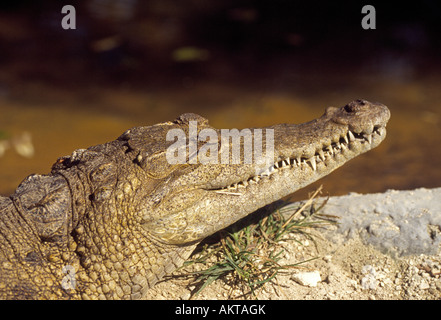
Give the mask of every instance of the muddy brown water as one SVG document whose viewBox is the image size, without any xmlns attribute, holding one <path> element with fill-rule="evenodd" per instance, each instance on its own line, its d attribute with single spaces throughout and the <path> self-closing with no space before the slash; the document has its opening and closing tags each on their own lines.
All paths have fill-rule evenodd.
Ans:
<svg viewBox="0 0 441 320">
<path fill-rule="evenodd" d="M 0 95 L 0 131 L 10 137 L 26 132 L 31 133 L 35 154 L 30 158 L 21 157 L 14 149 L 7 149 L 0 158 L 0 194 L 9 195 L 27 175 L 34 173 L 48 173 L 52 165 L 58 157 L 71 154 L 73 150 L 98 144 L 114 139 L 127 129 L 134 126 L 149 125 L 173 119 L 183 112 L 195 112 L 208 118 L 213 126 L 219 128 L 239 128 L 263 126 L 283 122 L 300 123 L 319 117 L 329 105 L 340 106 L 358 98 L 384 103 L 390 108 L 392 116 L 387 128 L 387 138 L 378 148 L 351 161 L 324 179 L 294 194 L 291 198 L 297 200 L 306 198 L 318 185 L 323 184 L 325 194 L 340 195 L 352 192 L 365 193 L 382 192 L 388 189 L 411 189 L 419 187 L 441 187 L 441 77 L 404 79 L 376 76 L 337 76 L 333 79 L 321 80 L 306 77 L 301 85 L 281 89 L 277 87 L 257 88 L 207 82 L 184 83 L 181 87 L 167 89 L 132 89 L 125 87 L 88 87 L 71 90 L 41 83 L 9 88 Z"/>
</svg>

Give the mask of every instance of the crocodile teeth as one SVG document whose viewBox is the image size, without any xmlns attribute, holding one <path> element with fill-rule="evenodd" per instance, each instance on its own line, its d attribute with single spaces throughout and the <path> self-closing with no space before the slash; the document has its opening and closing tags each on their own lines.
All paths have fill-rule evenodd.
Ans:
<svg viewBox="0 0 441 320">
<path fill-rule="evenodd" d="M 296 159 L 292 159 L 292 165 L 295 167 L 297 167 L 297 163 Z"/>
<path fill-rule="evenodd" d="M 372 134 L 364 134 L 363 136 L 368 142 L 370 145 L 372 142 Z"/>
<path fill-rule="evenodd" d="M 318 153 L 319 153 L 319 156 L 321 160 L 325 161 L 325 157 L 324 152 L 321 148 Z"/>
<path fill-rule="evenodd" d="M 314 171 L 318 170 L 317 169 L 316 161 L 315 157 L 311 157 L 309 160 L 310 163 Z"/>
<path fill-rule="evenodd" d="M 330 155 L 333 156 L 334 152 L 334 151 L 331 145 L 329 145 L 327 149 Z"/>
<path fill-rule="evenodd" d="M 377 135 L 381 135 L 379 136 L 383 135 L 384 131 L 384 128 L 380 127 L 379 127 L 376 132 L 379 134 Z"/>
<path fill-rule="evenodd" d="M 255 176 L 251 177 L 247 180 L 239 182 L 215 191 L 218 193 L 230 195 L 242 195 L 238 190 L 244 189 L 253 184 L 258 184 L 260 180 L 270 176 L 274 173 L 286 168 L 293 168 L 309 164 L 313 171 L 317 171 L 317 164 L 323 162 L 325 166 L 327 165 L 326 160 L 333 157 L 337 154 L 344 152 L 350 147 L 353 141 L 360 142 L 367 141 L 370 145 L 372 142 L 374 133 L 380 136 L 384 134 L 385 132 L 384 128 L 380 127 L 373 127 L 371 133 L 366 132 L 356 133 L 348 130 L 347 134 L 340 137 L 338 141 L 334 141 L 329 145 L 325 146 L 325 145 L 309 158 L 302 158 L 301 156 L 291 157 L 293 158 L 288 157 L 277 162 L 273 163 L 273 165 L 266 168 L 266 170 Z M 139 154 L 136 160 L 140 163 L 142 160 L 142 156 Z"/>
<path fill-rule="evenodd" d="M 249 184 L 254 183 L 258 183 L 259 179 L 259 177 L 257 176 L 252 177 L 249 181 L 251 183 Z"/>
</svg>

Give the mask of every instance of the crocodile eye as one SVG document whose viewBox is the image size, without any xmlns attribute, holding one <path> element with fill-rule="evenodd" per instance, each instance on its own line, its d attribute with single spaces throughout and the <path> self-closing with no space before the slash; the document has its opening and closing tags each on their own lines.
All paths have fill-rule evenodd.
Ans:
<svg viewBox="0 0 441 320">
<path fill-rule="evenodd" d="M 147 173 L 149 177 L 156 179 L 162 179 L 169 176 L 173 171 L 180 167 L 180 165 L 170 164 L 167 159 L 166 152 L 160 151 L 149 155 L 145 154 L 144 155 L 140 154 L 137 156 L 133 162 L 139 166 Z"/>
<path fill-rule="evenodd" d="M 345 106 L 344 109 L 346 112 L 350 113 L 355 112 L 355 108 L 356 109 L 354 105 L 349 104 Z"/>
</svg>

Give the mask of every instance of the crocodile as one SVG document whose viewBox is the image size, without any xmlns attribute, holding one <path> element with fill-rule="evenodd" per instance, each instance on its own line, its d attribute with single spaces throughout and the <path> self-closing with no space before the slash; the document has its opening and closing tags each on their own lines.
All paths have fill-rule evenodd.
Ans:
<svg viewBox="0 0 441 320">
<path fill-rule="evenodd" d="M 386 135 L 386 125 L 391 115 L 386 105 L 356 99 L 342 107 L 328 107 L 321 117 L 303 124 L 281 124 L 268 127 L 273 133 L 273 159 L 266 171 L 257 171 L 254 163 L 246 163 L 243 156 L 235 163 L 199 163 L 187 155 L 184 163 L 170 163 L 167 152 L 177 142 L 166 135 L 172 129 L 178 129 L 189 136 L 189 124 L 197 124 L 197 133 L 209 129 L 218 134 L 218 140 L 210 141 L 210 146 L 221 140 L 221 131 L 210 126 L 207 119 L 195 114 L 183 114 L 175 120 L 150 126 L 136 127 L 126 131 L 114 141 L 75 151 L 70 155 L 59 158 L 53 165 L 48 175 L 33 174 L 23 180 L 12 195 L 0 198 L 0 299 L 139 299 L 167 274 L 171 273 L 187 259 L 200 241 L 262 207 L 286 196 L 328 174 L 349 160 L 379 145 Z M 200 136 L 195 147 L 199 151 L 207 146 Z M 264 147 L 271 141 L 266 138 L 261 140 Z"/>
</svg>

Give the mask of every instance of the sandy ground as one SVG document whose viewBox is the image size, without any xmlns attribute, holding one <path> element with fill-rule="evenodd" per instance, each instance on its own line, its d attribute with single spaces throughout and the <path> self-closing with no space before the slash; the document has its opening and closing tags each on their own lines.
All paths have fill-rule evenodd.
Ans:
<svg viewBox="0 0 441 320">
<path fill-rule="evenodd" d="M 392 299 L 441 299 L 441 189 L 418 189 L 410 191 L 397 191 L 391 190 L 382 194 L 351 194 L 346 196 L 330 198 L 322 213 L 339 216 L 338 224 L 318 229 L 312 230 L 313 240 L 308 239 L 301 235 L 295 235 L 301 243 L 291 241 L 281 242 L 287 251 L 280 264 L 292 264 L 312 258 L 316 259 L 306 263 L 302 267 L 280 272 L 275 279 L 257 291 L 257 299 L 265 300 L 276 299 L 314 299 L 318 300 L 357 299 L 383 300 Z M 249 299 L 240 288 L 230 286 L 228 279 L 218 280 L 195 297 L 192 293 L 196 287 L 187 279 L 173 278 L 159 284 L 148 293 L 147 299 Z M 308 275 L 316 276 L 312 280 L 308 280 Z"/>
</svg>

